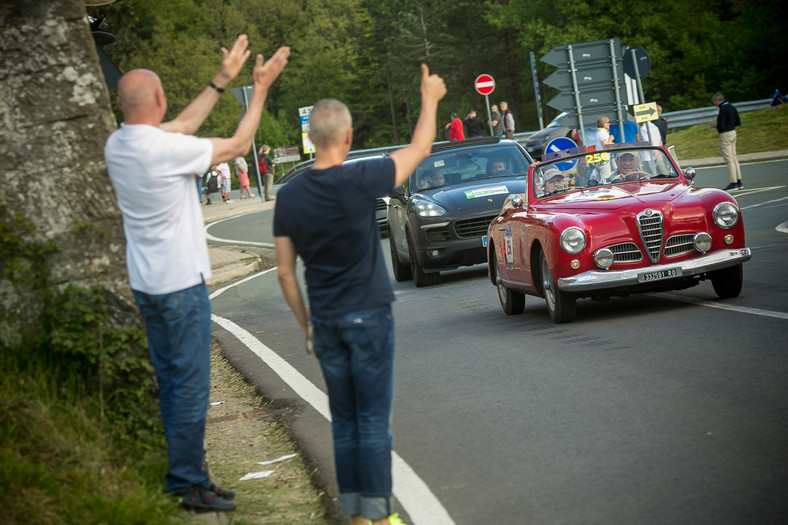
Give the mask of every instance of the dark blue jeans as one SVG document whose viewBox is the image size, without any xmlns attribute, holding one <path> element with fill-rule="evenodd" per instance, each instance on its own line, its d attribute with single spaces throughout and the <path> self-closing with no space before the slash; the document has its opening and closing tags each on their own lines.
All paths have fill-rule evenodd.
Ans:
<svg viewBox="0 0 788 525">
<path fill-rule="evenodd" d="M 390 306 L 376 310 L 349 314 L 330 321 L 312 317 L 315 353 L 319 359 L 327 387 L 332 420 L 335 460 L 342 513 L 348 515 L 362 514 L 365 519 L 376 520 L 392 514 L 391 454 L 393 439 L 390 429 L 393 403 L 394 351 L 394 325 Z"/>
<path fill-rule="evenodd" d="M 150 295 L 137 291 L 133 291 L 136 302 L 145 321 L 150 358 L 157 376 L 162 419 L 167 443 L 168 469 L 165 479 L 165 492 L 185 490 L 192 485 L 206 486 L 211 482 L 208 474 L 203 470 L 205 422 L 209 402 L 210 380 L 211 307 L 206 285 L 202 283 L 191 288 L 163 295 Z"/>
</svg>

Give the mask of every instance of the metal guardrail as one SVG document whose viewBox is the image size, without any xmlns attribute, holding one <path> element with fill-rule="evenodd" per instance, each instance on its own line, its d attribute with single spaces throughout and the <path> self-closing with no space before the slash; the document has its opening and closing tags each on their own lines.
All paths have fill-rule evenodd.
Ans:
<svg viewBox="0 0 788 525">
<path fill-rule="evenodd" d="M 668 123 L 668 129 L 676 129 L 709 122 L 716 120 L 718 110 L 716 106 L 662 113 L 662 116 L 666 118 Z M 743 113 L 769 108 L 773 99 L 769 98 L 754 101 L 736 102 L 734 104 L 739 113 Z M 392 152 L 405 146 L 400 145 L 351 151 L 347 158 L 356 158 L 377 155 Z M 540 130 L 515 133 L 513 139 L 524 146 L 530 136 Z"/>
</svg>

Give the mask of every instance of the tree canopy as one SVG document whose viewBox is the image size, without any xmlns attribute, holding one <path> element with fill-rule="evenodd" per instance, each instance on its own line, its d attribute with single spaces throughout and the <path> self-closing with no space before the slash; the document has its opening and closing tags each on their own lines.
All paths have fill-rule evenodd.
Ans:
<svg viewBox="0 0 788 525">
<path fill-rule="evenodd" d="M 651 58 L 651 71 L 642 81 L 646 100 L 660 102 L 665 112 L 711 105 L 710 96 L 719 90 L 731 101 L 769 98 L 776 88 L 788 89 L 788 79 L 780 60 L 781 23 L 788 8 L 777 0 L 666 0 L 662 2 L 623 3 L 613 0 L 437 0 L 300 0 L 294 3 L 271 0 L 120 0 L 109 6 L 89 9 L 89 15 L 106 17 L 118 41 L 104 49 L 123 71 L 140 67 L 153 69 L 162 79 L 173 116 L 206 85 L 218 66 L 220 46 L 228 47 L 238 33 L 248 33 L 253 53 L 271 54 L 281 44 L 292 46 L 290 65 L 270 92 L 257 140 L 276 147 L 301 143 L 298 109 L 330 96 L 347 102 L 355 120 L 355 148 L 370 148 L 408 142 L 419 109 L 418 64 L 424 62 L 445 79 L 449 92 L 439 108 L 439 130 L 454 110 L 463 115 L 473 108 L 486 115 L 485 100 L 473 90 L 473 79 L 485 72 L 497 79 L 491 103 L 506 99 L 515 113 L 518 131 L 539 128 L 529 53 L 535 52 L 539 80 L 546 78 L 555 68 L 537 60 L 555 46 L 618 37 L 624 46 L 643 47 Z M 232 97 L 224 96 L 199 133 L 206 136 L 226 136 L 233 132 L 243 109 Z M 558 92 L 540 83 L 541 98 L 547 120 L 558 112 L 545 105 Z M 251 63 L 233 85 L 251 84 Z"/>
</svg>

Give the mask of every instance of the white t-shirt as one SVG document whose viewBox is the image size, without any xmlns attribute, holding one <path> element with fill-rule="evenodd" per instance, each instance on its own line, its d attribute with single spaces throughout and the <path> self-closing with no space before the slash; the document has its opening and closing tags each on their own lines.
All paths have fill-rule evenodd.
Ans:
<svg viewBox="0 0 788 525">
<path fill-rule="evenodd" d="M 641 140 L 645 142 L 647 139 L 650 146 L 658 146 L 662 145 L 659 129 L 650 121 L 646 121 L 640 125 L 640 132 Z M 641 157 L 643 161 L 651 161 L 653 156 L 651 152 L 645 151 Z M 648 130 L 648 140 L 647 137 L 646 130 Z"/>
<path fill-rule="evenodd" d="M 122 215 L 127 245 L 127 266 L 131 289 L 152 295 L 165 294 L 187 289 L 211 277 L 211 268 L 203 226 L 204 222 L 195 187 L 195 175 L 201 175 L 209 168 L 212 155 L 212 145 L 209 139 L 176 133 L 169 133 L 151 125 L 127 125 L 121 124 L 121 128 L 111 134 L 105 146 L 105 160 Z"/>
</svg>

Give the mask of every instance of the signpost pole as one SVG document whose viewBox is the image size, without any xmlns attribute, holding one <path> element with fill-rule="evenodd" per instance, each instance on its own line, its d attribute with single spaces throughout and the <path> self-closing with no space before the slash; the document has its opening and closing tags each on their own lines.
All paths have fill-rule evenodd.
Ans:
<svg viewBox="0 0 788 525">
<path fill-rule="evenodd" d="M 618 71 L 616 67 L 616 55 L 614 41 L 609 40 L 611 60 L 611 65 L 614 81 L 614 88 L 616 100 L 616 109 L 619 126 L 620 135 L 622 143 L 625 141 L 624 130 L 624 121 L 626 118 L 626 111 L 622 116 L 621 103 L 621 90 L 618 75 Z"/>
<path fill-rule="evenodd" d="M 639 71 L 639 67 L 634 47 L 631 51 L 633 58 L 634 67 L 639 96 L 641 101 L 645 101 L 642 88 L 642 84 Z M 649 128 L 648 123 L 645 127 L 645 136 L 646 142 L 650 143 Z"/>
<path fill-rule="evenodd" d="M 491 121 L 491 112 L 489 100 L 489 95 L 485 95 L 485 99 L 487 112 L 488 122 L 490 129 L 490 135 L 493 136 L 493 129 Z"/>
<path fill-rule="evenodd" d="M 530 59 L 535 93 L 535 102 L 536 102 L 538 118 L 540 129 L 544 129 L 543 116 L 538 79 L 536 66 L 535 63 L 535 55 L 532 50 L 529 54 Z"/>
<path fill-rule="evenodd" d="M 568 45 L 567 50 L 569 61 L 569 68 L 572 80 L 572 84 L 578 116 L 580 137 L 584 145 L 585 143 L 585 137 L 582 107 L 580 103 L 576 74 L 576 70 L 572 45 Z"/>
<path fill-rule="evenodd" d="M 258 193 L 257 194 L 260 198 L 264 198 L 263 192 L 261 189 L 261 178 L 258 167 L 258 159 L 254 136 L 253 135 L 252 144 L 252 155 L 253 165 Z M 244 106 L 245 110 L 248 110 L 248 98 L 246 89 L 244 87 L 243 92 Z"/>
</svg>

